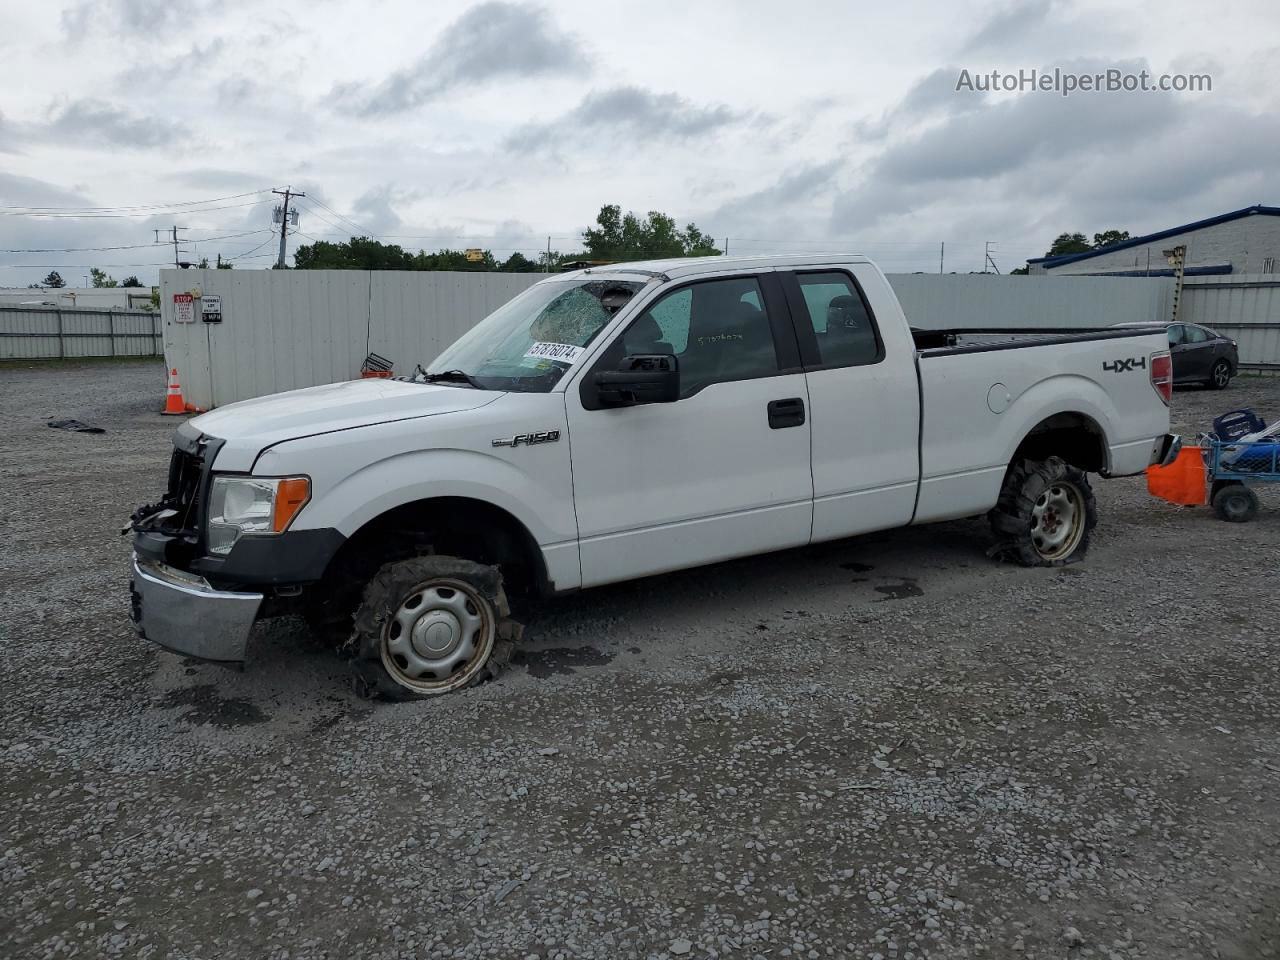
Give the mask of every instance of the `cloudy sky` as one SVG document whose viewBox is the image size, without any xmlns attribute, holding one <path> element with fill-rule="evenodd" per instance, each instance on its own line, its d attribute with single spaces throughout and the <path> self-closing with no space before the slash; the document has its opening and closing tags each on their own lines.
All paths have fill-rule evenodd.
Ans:
<svg viewBox="0 0 1280 960">
<path fill-rule="evenodd" d="M 945 242 L 947 271 L 981 269 L 985 240 L 1003 271 L 1041 253 L 1062 230 L 1146 232 L 1255 203 L 1280 204 L 1280 6 L 1269 0 L 1141 3 L 1040 0 L 888 3 L 647 0 L 643 3 L 378 0 L 251 3 L 240 0 L 0 0 L 0 286 L 27 285 L 55 266 L 74 284 L 95 265 L 151 283 L 173 249 L 151 246 L 155 228 L 186 227 L 185 255 L 236 257 L 239 268 L 269 266 L 275 249 L 270 187 L 305 189 L 298 243 L 365 233 L 412 249 L 477 246 L 534 254 L 548 245 L 567 251 L 604 202 L 638 211 L 661 210 L 729 242 L 730 253 L 840 249 L 865 252 L 891 271 L 935 270 Z M 1081 74 L 1107 70 L 1209 73 L 1211 93 L 985 93 L 955 89 L 961 73 L 1056 68 Z"/>
</svg>

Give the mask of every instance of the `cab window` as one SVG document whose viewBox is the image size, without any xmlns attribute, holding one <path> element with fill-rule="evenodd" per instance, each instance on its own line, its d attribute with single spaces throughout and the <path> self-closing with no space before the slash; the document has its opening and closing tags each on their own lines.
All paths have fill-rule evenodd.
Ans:
<svg viewBox="0 0 1280 960">
<path fill-rule="evenodd" d="M 614 361 L 636 354 L 671 354 L 678 358 L 682 398 L 690 396 L 713 383 L 776 375 L 780 369 L 770 321 L 758 281 L 753 276 L 697 282 L 666 294 L 636 319 L 620 339 L 622 347 Z"/>
<path fill-rule="evenodd" d="M 873 317 L 864 299 L 848 274 L 838 271 L 823 273 L 799 273 L 796 277 L 817 343 L 820 366 L 847 366 L 873 364 L 883 358 L 883 349 Z"/>
</svg>

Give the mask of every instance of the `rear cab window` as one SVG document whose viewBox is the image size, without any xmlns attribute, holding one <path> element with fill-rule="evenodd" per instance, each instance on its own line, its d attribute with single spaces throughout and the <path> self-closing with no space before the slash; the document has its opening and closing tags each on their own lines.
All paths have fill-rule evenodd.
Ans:
<svg viewBox="0 0 1280 960">
<path fill-rule="evenodd" d="M 842 270 L 789 273 L 783 279 L 801 342 L 801 350 L 807 368 L 847 367 L 879 363 L 884 357 L 884 348 L 874 316 L 862 291 L 850 274 Z"/>
</svg>

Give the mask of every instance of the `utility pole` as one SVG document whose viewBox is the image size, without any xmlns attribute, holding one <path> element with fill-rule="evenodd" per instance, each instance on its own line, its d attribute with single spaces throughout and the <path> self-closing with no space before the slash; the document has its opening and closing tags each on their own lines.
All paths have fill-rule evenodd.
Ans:
<svg viewBox="0 0 1280 960">
<path fill-rule="evenodd" d="M 729 238 L 730 237 L 726 236 L 724 246 L 724 254 L 722 255 L 728 256 L 729 252 Z"/>
<path fill-rule="evenodd" d="M 170 234 L 170 239 L 165 241 L 173 243 L 174 251 L 174 263 L 175 267 L 179 267 L 179 239 L 178 234 L 180 230 L 184 231 L 188 228 L 181 228 L 174 224 L 170 231 L 165 231 L 165 233 Z M 159 229 L 152 229 L 156 237 L 155 242 L 160 243 L 159 237 L 161 232 Z"/>
<path fill-rule="evenodd" d="M 278 260 L 276 265 L 278 269 L 285 269 L 287 231 L 289 223 L 289 202 L 291 197 L 306 197 L 304 192 L 292 192 L 288 185 L 284 191 L 272 190 L 272 192 L 284 197 L 281 219 L 280 218 L 281 232 Z"/>
<path fill-rule="evenodd" d="M 997 274 L 1001 274 L 991 255 L 990 250 L 995 241 L 986 241 L 984 247 L 984 268 L 983 273 L 988 273 L 988 265 Z"/>
<path fill-rule="evenodd" d="M 945 251 L 945 240 L 940 243 L 940 261 L 939 272 L 940 274 L 944 273 Z"/>
<path fill-rule="evenodd" d="M 546 253 L 545 268 L 544 272 L 548 273 L 550 272 L 551 258 L 551 237 L 547 236 L 547 248 Z"/>
</svg>

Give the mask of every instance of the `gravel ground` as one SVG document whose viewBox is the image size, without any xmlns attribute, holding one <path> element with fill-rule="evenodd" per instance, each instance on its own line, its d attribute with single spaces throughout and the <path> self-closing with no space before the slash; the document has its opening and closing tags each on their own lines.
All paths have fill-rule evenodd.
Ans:
<svg viewBox="0 0 1280 960">
<path fill-rule="evenodd" d="M 899 531 L 587 592 L 534 611 L 517 664 L 498 682 L 432 702 L 376 706 L 352 696 L 337 658 L 308 646 L 297 621 L 261 623 L 244 673 L 182 660 L 136 639 L 126 620 L 127 542 L 117 533 L 133 507 L 161 491 L 173 419 L 157 416 L 165 382 L 158 364 L 9 365 L 0 369 L 0 710 L 0 955 L 7 957 L 799 957 L 1251 958 L 1280 956 L 1280 688 L 1273 636 L 1280 606 L 1280 491 L 1264 491 L 1261 517 L 1243 526 L 1150 499 L 1140 478 L 1097 483 L 1101 520 L 1087 561 L 1061 570 L 1023 570 L 989 562 L 985 524 L 970 521 Z M 1280 416 L 1280 380 L 1240 379 L 1224 395 L 1191 389 L 1175 394 L 1174 426 L 1190 433 L 1233 405 Z M 101 436 L 47 429 L 46 420 L 69 415 L 107 428 Z"/>
</svg>

